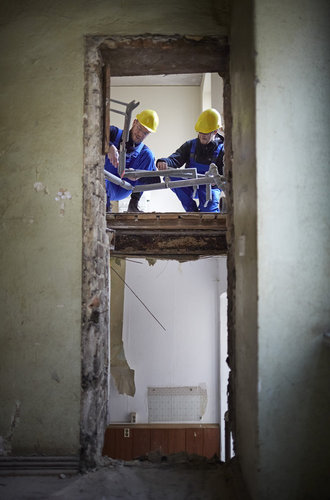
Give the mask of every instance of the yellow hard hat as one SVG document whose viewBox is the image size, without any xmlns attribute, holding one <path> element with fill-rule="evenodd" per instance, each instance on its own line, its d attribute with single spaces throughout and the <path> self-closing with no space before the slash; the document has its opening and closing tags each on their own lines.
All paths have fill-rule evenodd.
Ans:
<svg viewBox="0 0 330 500">
<path fill-rule="evenodd" d="M 158 115 L 155 110 L 147 109 L 139 113 L 136 117 L 140 124 L 146 128 L 149 132 L 156 132 L 159 123 L 159 119 Z"/>
<path fill-rule="evenodd" d="M 196 131 L 202 133 L 207 134 L 211 132 L 216 130 L 221 127 L 221 117 L 219 112 L 215 108 L 211 108 L 203 111 L 200 115 L 196 123 L 195 128 Z"/>
</svg>

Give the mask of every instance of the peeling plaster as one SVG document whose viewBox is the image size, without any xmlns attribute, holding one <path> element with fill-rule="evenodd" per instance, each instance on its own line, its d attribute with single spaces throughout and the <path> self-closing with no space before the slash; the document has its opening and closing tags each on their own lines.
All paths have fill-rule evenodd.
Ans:
<svg viewBox="0 0 330 500">
<path fill-rule="evenodd" d="M 157 259 L 156 258 L 146 257 L 146 259 L 148 263 L 149 266 L 153 266 L 157 263 Z"/>
<path fill-rule="evenodd" d="M 55 196 L 55 201 L 60 203 L 60 215 L 63 216 L 64 216 L 65 212 L 65 202 L 66 200 L 70 200 L 72 199 L 72 195 L 71 194 L 68 190 L 61 188 L 58 192 L 56 198 Z"/>
<path fill-rule="evenodd" d="M 119 259 L 111 259 L 111 267 L 115 268 L 118 274 L 112 273 L 111 284 L 111 312 L 110 317 L 111 325 L 110 329 L 111 335 L 110 343 L 111 341 L 111 375 L 113 378 L 119 394 L 126 394 L 130 396 L 134 396 L 136 391 L 134 378 L 135 374 L 134 370 L 130 368 L 126 359 L 122 337 L 124 300 L 124 282 L 118 277 L 121 276 L 124 280 L 126 268 L 126 264 L 125 260 Z"/>
<path fill-rule="evenodd" d="M 35 182 L 34 185 L 34 190 L 37 192 L 43 192 L 43 193 L 48 195 L 49 193 L 47 186 L 46 186 L 41 182 Z"/>
<path fill-rule="evenodd" d="M 55 201 L 59 203 L 60 205 L 60 215 L 64 217 L 65 211 L 65 202 L 72 199 L 72 197 L 71 193 L 67 189 L 61 188 L 60 188 L 55 197 Z M 34 190 L 38 193 L 42 193 L 48 195 L 49 193 L 48 187 L 41 182 L 35 182 L 34 185 Z"/>
</svg>

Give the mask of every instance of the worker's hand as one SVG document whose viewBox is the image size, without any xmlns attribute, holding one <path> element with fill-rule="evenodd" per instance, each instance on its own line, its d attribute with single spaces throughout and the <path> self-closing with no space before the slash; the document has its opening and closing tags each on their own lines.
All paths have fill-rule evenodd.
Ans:
<svg viewBox="0 0 330 500">
<path fill-rule="evenodd" d="M 118 168 L 119 164 L 119 153 L 117 149 L 114 145 L 109 146 L 108 157 L 110 161 L 114 167 Z"/>
<path fill-rule="evenodd" d="M 158 161 L 157 164 L 157 169 L 160 170 L 166 170 L 168 167 L 167 163 L 164 161 Z"/>
</svg>

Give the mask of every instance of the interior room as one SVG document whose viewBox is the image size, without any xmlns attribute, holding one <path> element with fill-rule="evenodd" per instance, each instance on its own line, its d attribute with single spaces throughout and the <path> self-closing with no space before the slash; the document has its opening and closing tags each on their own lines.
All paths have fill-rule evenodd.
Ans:
<svg viewBox="0 0 330 500">
<path fill-rule="evenodd" d="M 224 417 L 227 407 L 228 366 L 225 361 L 227 350 L 227 330 L 220 331 L 220 324 L 224 325 L 226 321 L 226 311 L 220 319 L 220 297 L 227 294 L 226 256 L 216 257 L 205 255 L 203 259 L 183 261 L 148 259 L 128 259 L 112 257 L 110 261 L 111 290 L 110 333 L 111 371 L 109 409 L 111 427 L 108 427 L 103 453 L 107 453 L 114 458 L 128 458 L 111 448 L 111 432 L 130 422 L 132 418 L 145 429 L 153 429 L 153 424 L 164 425 L 163 432 L 169 432 L 178 426 L 182 431 L 198 422 L 197 430 L 212 426 L 216 433 L 215 444 L 208 454 L 221 456 L 225 461 L 224 442 Z M 116 77 L 111 78 L 111 98 L 119 102 L 128 103 L 134 100 L 140 103 L 135 112 L 157 106 L 160 123 L 157 134 L 150 134 L 145 141 L 154 153 L 156 158 L 168 155 L 190 138 L 196 137 L 194 126 L 202 109 L 215 108 L 223 115 L 223 79 L 216 73 L 199 74 Z M 140 203 L 143 212 L 183 213 L 184 209 L 176 196 L 170 189 L 154 191 L 145 191 Z M 164 389 L 173 393 L 163 397 L 159 393 L 156 407 L 151 407 L 152 398 L 147 396 L 150 384 L 154 392 Z M 110 110 L 110 124 L 123 128 L 124 119 L 121 114 Z M 114 204 L 112 210 L 127 211 L 129 197 Z M 220 337 L 222 341 L 223 374 L 220 378 Z M 143 453 L 155 451 L 147 438 Z M 196 365 L 194 361 L 203 350 L 205 356 Z M 177 392 L 187 390 L 190 385 L 191 397 Z M 195 391 L 200 390 L 202 385 L 205 395 L 196 396 Z M 166 328 L 155 319 L 154 314 L 167 324 Z M 156 411 L 157 405 L 163 408 L 163 415 Z M 220 384 L 223 391 L 220 411 Z M 178 451 L 186 451 L 185 443 Z M 147 308 L 140 297 L 149 304 Z M 120 109 L 115 101 L 113 106 Z M 180 106 L 180 114 L 175 112 Z M 196 407 L 198 397 L 199 412 Z M 173 407 L 174 396 L 177 401 Z"/>
<path fill-rule="evenodd" d="M 160 158 L 169 156 L 185 142 L 196 137 L 195 125 L 198 117 L 204 109 L 211 108 L 218 110 L 224 124 L 223 105 L 223 81 L 219 73 L 191 73 L 189 74 L 150 75 L 142 75 L 110 78 L 110 98 L 125 103 L 136 101 L 140 105 L 132 112 L 132 121 L 141 110 L 157 108 L 157 113 L 159 117 L 159 125 L 156 133 L 149 134 L 144 142 L 153 152 L 156 160 Z M 143 212 L 185 212 L 178 198 L 170 188 L 153 191 L 145 191 L 139 203 Z M 110 102 L 110 123 L 120 128 L 124 128 L 124 117 L 117 112 L 111 110 L 111 108 L 121 111 L 125 110 L 125 106 Z M 115 202 L 113 210 L 126 211 L 129 203 L 129 196 L 119 202 Z"/>
<path fill-rule="evenodd" d="M 12 0 L 1 4 L 0 103 L 2 118 L 0 130 L 1 303 L 0 398 L 0 495 L 8 500 L 33 498 L 94 499 L 96 490 L 100 498 L 191 498 L 231 500 L 327 500 L 329 493 L 330 434 L 329 363 L 330 296 L 329 229 L 329 2 L 325 0 L 262 0 L 148 1 L 87 1 Z M 143 193 L 140 215 L 127 214 L 127 204 L 119 204 L 106 214 L 104 176 L 106 122 L 110 96 L 141 101 L 141 105 L 159 109 L 159 132 L 148 138 L 157 158 L 166 155 L 195 134 L 194 123 L 199 112 L 210 104 L 221 109 L 225 138 L 226 212 L 218 217 L 183 212 L 172 192 Z M 111 458 L 118 439 L 110 426 L 125 423 L 121 433 L 131 457 Z M 163 83 L 151 86 L 144 81 L 120 83 L 116 78 L 156 77 Z M 160 449 L 157 463 L 147 459 L 149 449 Z M 172 82 L 173 75 L 186 80 L 182 86 Z M 187 450 L 182 451 L 182 424 Z M 160 97 L 165 87 L 168 97 Z"/>
</svg>

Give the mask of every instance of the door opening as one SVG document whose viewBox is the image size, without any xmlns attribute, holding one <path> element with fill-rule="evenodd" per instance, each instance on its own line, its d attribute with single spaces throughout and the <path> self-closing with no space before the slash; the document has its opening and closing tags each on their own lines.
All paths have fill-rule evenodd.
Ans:
<svg viewBox="0 0 330 500">
<path fill-rule="evenodd" d="M 122 77 L 112 77 L 110 83 L 110 98 L 120 102 L 132 102 L 133 100 L 139 104 L 132 114 L 132 120 L 142 109 L 156 109 L 160 120 L 156 134 L 149 134 L 144 141 L 153 153 L 156 159 L 169 156 L 187 141 L 196 138 L 197 134 L 194 128 L 197 118 L 204 109 L 214 108 L 219 111 L 221 118 L 221 128 L 220 132 L 224 137 L 223 120 L 223 80 L 218 73 L 145 75 Z M 185 211 L 179 199 L 172 189 L 145 190 L 139 201 L 139 209 L 145 212 L 181 212 Z M 112 202 L 111 212 L 126 212 L 131 198 L 128 196 L 118 202 Z M 110 124 L 123 129 L 124 119 L 122 115 L 110 109 Z"/>
<path fill-rule="evenodd" d="M 111 294 L 113 298 L 111 309 L 111 368 L 109 422 L 109 432 L 128 427 L 134 418 L 130 441 L 119 434 L 113 443 L 109 442 L 113 436 L 106 435 L 105 454 L 114 452 L 113 458 L 131 459 L 149 452 L 170 453 L 176 451 L 193 451 L 188 429 L 198 428 L 213 435 L 213 440 L 203 447 L 203 434 L 197 447 L 200 454 L 209 453 L 209 458 L 216 454 L 224 460 L 224 438 L 220 441 L 220 431 L 224 436 L 224 415 L 227 410 L 226 391 L 228 376 L 226 369 L 227 340 L 226 321 L 226 304 L 223 299 L 227 286 L 226 256 L 215 256 L 181 263 L 175 260 L 131 258 L 111 258 Z M 171 446 L 169 437 L 173 429 L 181 429 L 184 439 L 179 440 L 181 448 Z M 155 428 L 163 430 L 163 439 L 155 444 L 150 438 Z M 140 428 L 144 428 L 145 440 L 143 450 L 139 439 L 135 435 Z M 135 448 L 137 438 L 140 446 Z"/>
<path fill-rule="evenodd" d="M 102 144 L 104 135 L 103 70 L 106 65 L 111 67 L 111 76 L 165 74 L 171 67 L 171 73 L 207 73 L 218 72 L 224 79 L 224 115 L 226 126 L 226 167 L 230 176 L 231 141 L 230 136 L 230 108 L 228 70 L 228 45 L 226 37 L 207 37 L 195 38 L 175 36 L 154 37 L 146 35 L 131 37 L 106 37 L 86 36 L 85 79 L 84 162 L 83 189 L 83 271 L 82 294 L 82 387 L 81 410 L 81 460 L 84 467 L 93 467 L 102 451 L 105 429 L 108 421 L 109 365 L 110 352 L 109 345 L 109 260 L 110 256 L 104 200 L 104 184 Z M 230 311 L 231 290 L 229 286 L 228 306 Z"/>
</svg>

